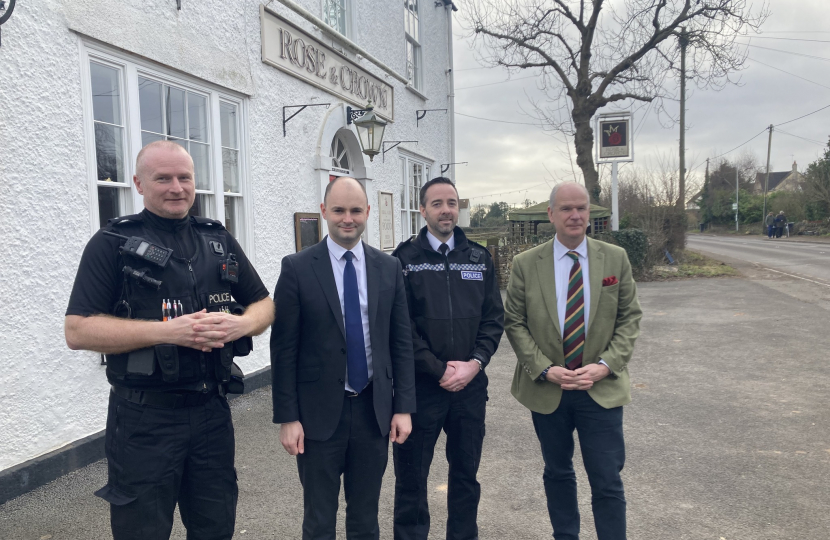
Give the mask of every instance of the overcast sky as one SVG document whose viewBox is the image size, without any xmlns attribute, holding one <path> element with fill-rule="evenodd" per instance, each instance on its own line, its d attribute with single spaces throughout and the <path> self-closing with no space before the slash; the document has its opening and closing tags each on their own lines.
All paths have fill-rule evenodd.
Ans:
<svg viewBox="0 0 830 540">
<path fill-rule="evenodd" d="M 830 29 L 824 24 L 829 20 L 826 0 L 769 0 L 771 14 L 763 26 L 762 39 L 752 39 L 746 69 L 740 73 L 740 86 L 728 86 L 719 92 L 696 89 L 693 84 L 687 86 L 687 168 L 702 176 L 707 157 L 714 157 L 743 143 L 770 124 L 780 124 L 830 105 Z M 574 176 L 565 144 L 535 126 L 509 124 L 468 118 L 461 114 L 514 122 L 533 122 L 523 111 L 532 111 L 527 96 L 543 97 L 530 73 L 514 74 L 510 82 L 475 88 L 466 88 L 508 80 L 508 75 L 503 68 L 480 69 L 460 22 L 459 12 L 456 16 L 454 49 L 456 98 L 456 162 L 470 162 L 455 169 L 462 198 L 471 198 L 473 204 L 500 201 L 519 203 L 527 198 L 538 201 L 546 200 L 554 180 L 573 180 Z M 821 154 L 830 133 L 830 113 L 828 109 L 775 129 L 772 140 L 771 171 L 790 170 L 794 159 L 801 171 Z M 636 165 L 653 167 L 659 155 L 677 156 L 679 127 L 663 128 L 655 115 L 643 108 L 634 116 Z M 767 133 L 763 133 L 748 144 L 726 156 L 732 158 L 747 150 L 752 151 L 762 164 L 766 159 Z M 678 102 L 666 102 L 666 109 L 680 110 Z M 573 141 L 569 137 L 569 150 L 573 156 Z M 574 162 L 577 178 L 582 179 Z M 792 53 L 823 58 L 809 58 Z"/>
</svg>

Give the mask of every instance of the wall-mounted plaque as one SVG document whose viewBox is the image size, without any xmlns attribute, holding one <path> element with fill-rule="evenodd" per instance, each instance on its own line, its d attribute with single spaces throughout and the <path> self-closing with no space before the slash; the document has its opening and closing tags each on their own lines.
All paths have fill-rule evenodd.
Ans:
<svg viewBox="0 0 830 540">
<path fill-rule="evenodd" d="M 379 213 L 380 250 L 384 251 L 391 251 L 395 249 L 394 217 L 393 194 L 389 192 L 379 192 L 379 205 L 378 203 Z"/>
<path fill-rule="evenodd" d="M 321 217 L 319 213 L 294 213 L 296 251 L 299 252 L 313 246 L 321 241 Z"/>
<path fill-rule="evenodd" d="M 361 109 L 371 100 L 376 114 L 388 121 L 394 121 L 394 91 L 391 85 L 372 75 L 344 56 L 306 32 L 264 6 L 260 6 L 262 53 L 262 61 L 272 66 L 336 96 Z"/>
</svg>

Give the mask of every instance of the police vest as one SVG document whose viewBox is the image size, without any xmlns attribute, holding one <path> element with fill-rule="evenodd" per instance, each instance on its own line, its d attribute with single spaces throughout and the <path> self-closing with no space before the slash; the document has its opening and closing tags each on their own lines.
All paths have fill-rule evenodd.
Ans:
<svg viewBox="0 0 830 540">
<path fill-rule="evenodd" d="M 164 300 L 182 308 L 182 314 L 191 314 L 205 309 L 210 312 L 239 310 L 239 306 L 231 299 L 231 283 L 222 279 L 221 266 L 228 258 L 229 248 L 222 224 L 218 221 L 192 216 L 190 225 L 195 234 L 196 251 L 190 259 L 171 256 L 166 266 L 161 268 L 128 254 L 119 254 L 119 265 L 147 272 L 146 276 L 162 282 L 159 288 L 143 284 L 124 273 L 120 300 L 111 310 L 112 315 L 123 318 L 162 321 L 164 314 Z M 190 388 L 207 379 L 214 378 L 221 383 L 229 381 L 234 356 L 244 356 L 250 352 L 251 338 L 245 337 L 207 353 L 191 348 L 167 343 L 121 354 L 108 354 L 106 373 L 110 383 L 135 389 L 158 390 Z M 137 236 L 159 245 L 164 246 L 152 228 L 145 225 L 141 215 L 132 215 L 110 220 L 106 229 L 124 236 Z"/>
</svg>

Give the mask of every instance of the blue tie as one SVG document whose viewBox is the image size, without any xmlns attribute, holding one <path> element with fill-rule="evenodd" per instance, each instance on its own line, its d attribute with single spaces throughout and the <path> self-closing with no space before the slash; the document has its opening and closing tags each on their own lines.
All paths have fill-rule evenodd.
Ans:
<svg viewBox="0 0 830 540">
<path fill-rule="evenodd" d="M 354 254 L 350 251 L 345 252 L 346 263 L 343 278 L 345 317 L 345 325 L 347 348 L 348 383 L 355 392 L 361 392 L 366 386 L 368 382 L 368 370 L 362 320 L 356 271 L 353 262 Z"/>
</svg>

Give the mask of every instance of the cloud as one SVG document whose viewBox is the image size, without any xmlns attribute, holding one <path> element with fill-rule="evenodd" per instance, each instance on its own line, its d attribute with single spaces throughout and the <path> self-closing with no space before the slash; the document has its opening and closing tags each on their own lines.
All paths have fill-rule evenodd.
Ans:
<svg viewBox="0 0 830 540">
<path fill-rule="evenodd" d="M 720 92 L 696 89 L 694 84 L 687 85 L 687 167 L 702 164 L 705 160 L 738 146 L 770 124 L 780 124 L 830 104 L 830 90 L 761 64 L 766 64 L 830 87 L 830 62 L 769 50 L 774 49 L 830 58 L 830 43 L 753 38 L 742 42 L 767 48 L 749 48 L 747 68 L 739 74 L 740 85 L 728 86 Z M 498 197 L 479 197 L 472 202 L 543 200 L 550 190 L 543 181 L 554 183 L 545 166 L 557 180 L 573 180 L 568 152 L 573 152 L 573 144 L 558 141 L 538 127 L 479 120 L 456 115 L 456 159 L 470 164 L 455 168 L 462 196 L 507 192 L 535 186 L 531 189 Z M 497 120 L 533 123 L 530 100 L 544 97 L 535 78 L 527 79 L 528 71 L 510 75 L 502 68 L 480 69 L 474 53 L 456 25 L 455 58 L 456 112 Z M 830 108 L 808 117 L 782 126 L 773 132 L 771 162 L 773 170 L 789 170 L 794 159 L 802 170 L 823 152 L 823 146 L 794 136 L 825 143 L 830 135 Z M 770 0 L 772 14 L 763 27 L 763 38 L 830 40 L 830 30 L 823 30 L 821 22 L 827 20 L 824 0 Z M 643 107 L 635 116 L 635 156 L 639 164 L 646 165 L 654 156 L 678 153 L 679 126 L 664 127 L 652 110 Z M 744 151 L 752 151 L 763 164 L 766 160 L 768 136 L 764 133 L 742 148 L 725 157 L 732 158 Z M 679 112 L 679 102 L 666 102 L 666 108 L 676 117 Z M 508 80 L 501 84 L 466 89 L 462 88 Z M 701 165 L 694 174 L 704 171 Z"/>
</svg>

